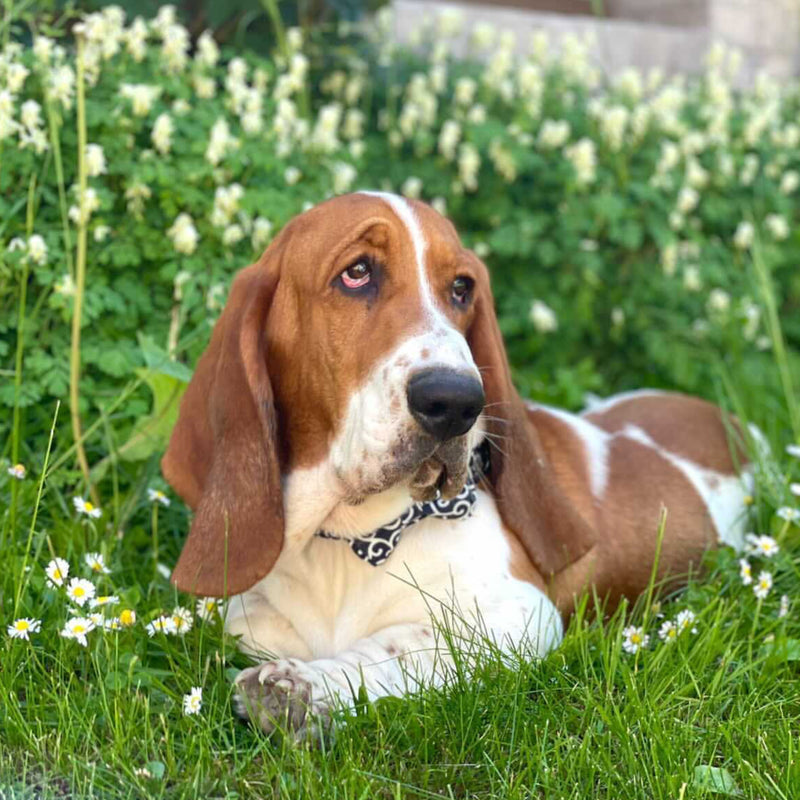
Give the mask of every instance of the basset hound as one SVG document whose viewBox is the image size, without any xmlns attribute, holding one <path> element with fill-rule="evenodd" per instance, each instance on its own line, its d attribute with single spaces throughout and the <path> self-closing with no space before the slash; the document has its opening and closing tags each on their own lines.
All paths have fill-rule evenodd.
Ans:
<svg viewBox="0 0 800 800">
<path fill-rule="evenodd" d="M 319 735 L 335 703 L 350 704 L 359 690 L 374 699 L 445 681 L 454 661 L 441 626 L 468 640 L 483 636 L 503 651 L 543 656 L 558 644 L 577 597 L 591 589 L 612 606 L 623 596 L 634 598 L 647 587 L 656 555 L 662 509 L 668 513 L 660 544 L 658 577 L 684 577 L 708 546 L 743 544 L 746 458 L 740 447 L 731 447 L 731 424 L 711 403 L 679 394 L 644 391 L 613 397 L 581 416 L 523 401 L 513 387 L 485 266 L 460 240 L 452 224 L 427 205 L 386 193 L 358 193 L 330 199 L 290 221 L 257 262 L 241 271 L 181 403 L 179 418 L 162 464 L 165 477 L 195 513 L 189 534 L 172 576 L 177 588 L 198 594 L 229 597 L 225 626 L 260 663 L 237 678 L 239 709 L 269 730 L 282 725 L 298 737 Z"/>
</svg>

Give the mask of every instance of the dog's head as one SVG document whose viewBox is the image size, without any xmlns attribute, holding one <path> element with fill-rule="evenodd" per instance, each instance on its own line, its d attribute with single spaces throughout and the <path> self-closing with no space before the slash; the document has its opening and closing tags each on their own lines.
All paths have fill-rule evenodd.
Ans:
<svg viewBox="0 0 800 800">
<path fill-rule="evenodd" d="M 529 473 L 542 456 L 521 401 L 513 390 L 485 266 L 461 244 L 453 226 L 430 207 L 391 195 L 357 194 L 331 199 L 289 223 L 258 261 L 237 274 L 226 305 L 184 397 L 163 467 L 167 479 L 195 512 L 192 528 L 172 578 L 179 588 L 211 596 L 243 592 L 269 572 L 284 541 L 286 487 L 295 475 L 308 475 L 330 499 L 329 507 L 355 507 L 399 486 L 413 499 L 456 494 L 465 482 L 471 449 L 486 435 L 494 445 L 489 480 L 506 524 L 524 538 L 534 516 Z"/>
</svg>

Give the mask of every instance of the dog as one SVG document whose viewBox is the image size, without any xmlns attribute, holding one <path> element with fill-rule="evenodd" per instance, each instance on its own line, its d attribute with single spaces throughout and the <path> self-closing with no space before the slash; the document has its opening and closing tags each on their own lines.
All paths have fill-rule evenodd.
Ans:
<svg viewBox="0 0 800 800">
<path fill-rule="evenodd" d="M 614 397 L 579 415 L 523 401 L 513 387 L 485 265 L 461 243 L 453 225 L 427 205 L 391 194 L 366 192 L 332 198 L 291 220 L 256 263 L 240 271 L 181 403 L 179 417 L 162 463 L 164 476 L 194 512 L 191 528 L 171 579 L 180 590 L 229 598 L 225 627 L 260 664 L 242 671 L 236 682 L 238 709 L 268 732 L 279 726 L 299 739 L 320 736 L 335 704 L 350 704 L 359 690 L 374 699 L 444 682 L 454 662 L 451 650 L 442 639 L 442 625 L 466 639 L 478 635 L 509 654 L 520 650 L 541 658 L 561 642 L 563 624 L 589 589 L 612 608 L 622 597 L 635 598 L 647 588 L 658 552 L 657 578 L 680 581 L 710 546 L 744 544 L 747 458 L 742 446 L 730 442 L 735 423 L 706 401 L 678 394 L 644 390 Z"/>
</svg>

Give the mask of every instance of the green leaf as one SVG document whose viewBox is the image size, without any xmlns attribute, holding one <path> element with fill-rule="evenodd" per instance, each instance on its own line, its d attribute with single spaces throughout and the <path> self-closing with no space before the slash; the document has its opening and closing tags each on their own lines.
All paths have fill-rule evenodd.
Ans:
<svg viewBox="0 0 800 800">
<path fill-rule="evenodd" d="M 692 784 L 693 786 L 720 794 L 731 796 L 739 796 L 743 793 L 737 786 L 731 774 L 724 768 L 720 768 L 707 765 L 700 765 L 695 767 Z"/>
<path fill-rule="evenodd" d="M 117 455 L 121 459 L 127 461 L 141 461 L 164 449 L 177 419 L 180 401 L 191 377 L 191 372 L 187 367 L 169 359 L 166 353 L 145 336 L 140 336 L 143 357 L 148 366 L 135 371 L 150 388 L 153 398 L 152 412 L 138 421 L 134 426 L 128 439 L 120 448 Z M 92 471 L 93 480 L 101 480 L 108 466 L 109 457 L 99 462 Z"/>
<path fill-rule="evenodd" d="M 780 637 L 772 641 L 765 644 L 762 648 L 764 654 L 775 658 L 781 662 L 787 662 L 800 661 L 800 640 L 792 638 L 786 638 Z"/>
</svg>

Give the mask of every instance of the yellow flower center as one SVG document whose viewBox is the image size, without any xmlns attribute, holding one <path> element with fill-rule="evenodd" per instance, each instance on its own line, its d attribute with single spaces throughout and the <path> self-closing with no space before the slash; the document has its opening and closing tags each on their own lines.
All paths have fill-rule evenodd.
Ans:
<svg viewBox="0 0 800 800">
<path fill-rule="evenodd" d="M 95 510 L 93 505 L 90 501 L 86 501 L 84 505 L 84 508 L 87 513 L 93 512 L 91 511 Z"/>
<path fill-rule="evenodd" d="M 54 580 L 59 580 L 63 579 L 62 573 L 58 569 L 54 569 L 53 576 Z"/>
<path fill-rule="evenodd" d="M 122 625 L 129 626 L 134 624 L 135 619 L 134 612 L 128 609 L 124 609 L 120 614 L 120 622 Z"/>
<path fill-rule="evenodd" d="M 641 636 L 637 633 L 632 633 L 630 641 L 634 644 L 639 644 L 641 641 Z"/>
<path fill-rule="evenodd" d="M 80 586 L 76 586 L 73 590 L 73 595 L 76 597 L 81 597 L 85 594 L 85 590 Z"/>
<path fill-rule="evenodd" d="M 30 625 L 26 620 L 20 620 L 15 623 L 17 631 L 24 631 L 29 629 Z"/>
<path fill-rule="evenodd" d="M 82 625 L 74 625 L 73 628 L 73 632 L 76 633 L 81 634 L 79 633 L 84 633 L 86 628 Z"/>
</svg>

